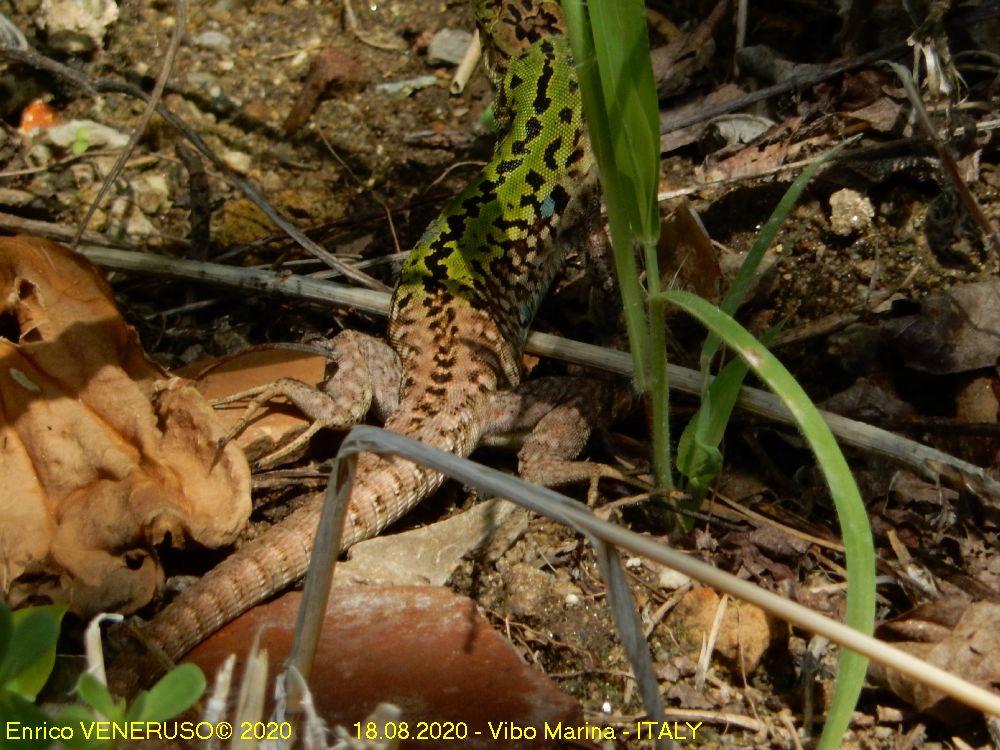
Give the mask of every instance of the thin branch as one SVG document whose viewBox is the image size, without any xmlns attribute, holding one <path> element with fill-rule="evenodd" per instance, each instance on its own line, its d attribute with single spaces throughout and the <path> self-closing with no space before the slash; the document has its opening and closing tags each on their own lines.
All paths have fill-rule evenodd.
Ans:
<svg viewBox="0 0 1000 750">
<path fill-rule="evenodd" d="M 251 290 L 256 293 L 290 297 L 349 308 L 384 316 L 388 309 L 388 295 L 303 276 L 176 259 L 145 253 L 135 253 L 96 247 L 82 247 L 80 252 L 99 265 L 115 270 L 186 279 Z M 1000 484 L 980 467 L 935 449 L 876 427 L 829 412 L 820 412 L 841 443 L 886 458 L 927 478 L 941 477 L 961 488 L 970 490 L 996 504 L 1000 503 Z M 629 376 L 634 372 L 631 357 L 626 353 L 533 331 L 528 338 L 526 349 L 533 353 Z M 744 410 L 782 424 L 794 424 L 793 417 L 779 399 L 771 393 L 745 386 L 737 403 Z M 676 365 L 668 365 L 671 388 L 697 396 L 702 392 L 702 374 Z"/>
<path fill-rule="evenodd" d="M 721 116 L 766 99 L 818 83 L 848 71 L 871 64 L 884 58 L 891 58 L 903 54 L 908 48 L 904 43 L 885 47 L 848 60 L 826 66 L 821 69 L 789 77 L 781 82 L 758 90 L 749 94 L 702 109 L 688 116 L 672 120 L 661 118 L 660 134 L 668 133 Z"/>
<path fill-rule="evenodd" d="M 198 154 L 183 141 L 178 141 L 176 145 L 176 154 L 183 164 L 188 176 L 188 190 L 190 198 L 189 222 L 190 226 L 189 238 L 196 259 L 203 260 L 207 259 L 211 240 L 210 224 L 211 220 L 211 192 L 207 172 Z"/>
</svg>

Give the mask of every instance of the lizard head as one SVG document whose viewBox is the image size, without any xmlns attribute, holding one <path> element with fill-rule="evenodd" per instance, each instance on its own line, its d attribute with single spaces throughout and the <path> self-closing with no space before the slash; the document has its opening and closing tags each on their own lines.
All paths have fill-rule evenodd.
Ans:
<svg viewBox="0 0 1000 750">
<path fill-rule="evenodd" d="M 488 74 L 495 86 L 503 78 L 509 60 L 516 58 L 527 48 L 543 38 L 565 33 L 562 10 L 558 0 L 475 0 L 476 23 L 480 31 L 484 60 Z"/>
</svg>

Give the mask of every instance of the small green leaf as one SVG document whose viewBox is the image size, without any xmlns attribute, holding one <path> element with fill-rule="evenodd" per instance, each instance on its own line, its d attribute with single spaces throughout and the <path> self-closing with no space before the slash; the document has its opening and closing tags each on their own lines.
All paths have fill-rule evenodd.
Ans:
<svg viewBox="0 0 1000 750">
<path fill-rule="evenodd" d="M 76 690 L 81 699 L 86 703 L 97 713 L 106 719 L 113 721 L 119 721 L 123 719 L 125 714 L 125 708 L 124 701 L 116 702 L 109 692 L 106 686 L 90 673 L 85 672 L 80 675 L 77 683 Z"/>
<path fill-rule="evenodd" d="M 682 475 L 688 478 L 687 490 L 698 500 L 702 498 L 713 480 L 721 470 L 721 454 L 718 450 L 742 387 L 748 368 L 744 361 L 738 358 L 727 363 L 703 392 L 702 402 L 694 417 L 690 420 L 681 437 L 677 452 L 677 468 Z M 780 324 L 767 331 L 761 338 L 761 342 L 767 347 L 784 326 Z M 720 462 L 713 471 L 716 455 Z"/>
<path fill-rule="evenodd" d="M 8 650 L 0 667 L 0 685 L 29 700 L 34 700 L 51 673 L 55 660 L 55 650 L 62 618 L 66 610 L 64 605 L 49 605 L 47 606 L 26 608 L 13 613 L 13 626 Z"/>
<path fill-rule="evenodd" d="M 60 713 L 58 721 L 64 726 L 72 727 L 73 735 L 71 739 L 62 739 L 60 742 L 73 750 L 91 750 L 110 745 L 110 741 L 97 739 L 95 718 L 92 712 L 86 707 L 82 705 L 71 705 Z M 90 737 L 86 737 L 89 731 Z"/>
<path fill-rule="evenodd" d="M 3 720 L 0 724 L 0 750 L 42 750 L 54 743 L 45 738 L 25 739 L 29 734 L 46 725 L 51 726 L 58 723 L 53 721 L 30 701 L 14 693 L 0 689 L 0 716 Z"/>
<path fill-rule="evenodd" d="M 13 621 L 12 612 L 2 600 L 0 600 L 0 673 L 2 673 L 2 668 L 9 646 L 13 630 Z"/>
<path fill-rule="evenodd" d="M 182 714 L 198 700 L 204 691 L 206 684 L 205 676 L 198 667 L 192 664 L 181 664 L 162 677 L 152 689 L 145 693 L 141 693 L 129 708 L 127 714 L 127 719 L 131 721 L 164 721 Z"/>
<path fill-rule="evenodd" d="M 92 712 L 87 706 L 76 704 L 67 707 L 60 713 L 59 718 L 63 724 L 75 724 L 79 722 L 90 722 L 95 720 Z"/>
<path fill-rule="evenodd" d="M 683 434 L 677 453 L 678 470 L 688 479 L 687 491 L 699 497 L 703 495 L 717 475 L 721 472 L 723 461 L 722 453 L 716 446 L 704 441 L 696 429 L 690 429 L 697 426 L 693 419 Z"/>
<path fill-rule="evenodd" d="M 494 111 L 492 103 L 482 112 L 480 119 L 480 124 L 486 129 L 492 133 L 497 131 L 497 125 Z"/>
<path fill-rule="evenodd" d="M 80 126 L 77 130 L 73 141 L 71 145 L 71 151 L 74 155 L 79 156 L 85 153 L 89 147 L 90 128 L 86 126 Z"/>
</svg>

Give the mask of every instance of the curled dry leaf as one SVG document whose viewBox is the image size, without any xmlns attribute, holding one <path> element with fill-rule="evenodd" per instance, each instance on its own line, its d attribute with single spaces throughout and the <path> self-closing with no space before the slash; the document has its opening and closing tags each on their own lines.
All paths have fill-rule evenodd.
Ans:
<svg viewBox="0 0 1000 750">
<path fill-rule="evenodd" d="M 969 602 L 961 597 L 948 597 L 919 607 L 880 626 L 876 636 L 888 640 L 899 639 L 895 646 L 934 665 L 958 675 L 989 690 L 1000 686 L 1000 632 L 996 624 L 1000 617 L 1000 601 Z M 888 688 L 919 710 L 943 721 L 957 723 L 970 718 L 972 711 L 958 704 L 929 685 L 922 684 L 873 662 L 870 667 L 870 675 L 874 681 Z"/>
<path fill-rule="evenodd" d="M 884 333 L 907 366 L 936 375 L 970 371 L 995 367 L 1000 358 L 1000 338 L 996 335 L 1000 327 L 1000 282 L 996 279 L 960 285 L 929 295 L 920 301 L 920 310 L 917 314 L 891 319 L 884 327 Z"/>
<path fill-rule="evenodd" d="M 248 464 L 239 449 L 231 445 L 216 458 L 215 440 L 224 434 L 211 408 L 187 381 L 169 378 L 143 355 L 134 331 L 119 317 L 111 291 L 93 266 L 61 245 L 37 237 L 0 238 L 0 477 L 0 590 L 11 606 L 42 599 L 68 603 L 72 610 L 84 616 L 103 610 L 133 611 L 150 601 L 163 577 L 152 547 L 168 539 L 177 546 L 186 538 L 210 547 L 231 543 L 247 521 L 250 509 Z"/>
</svg>

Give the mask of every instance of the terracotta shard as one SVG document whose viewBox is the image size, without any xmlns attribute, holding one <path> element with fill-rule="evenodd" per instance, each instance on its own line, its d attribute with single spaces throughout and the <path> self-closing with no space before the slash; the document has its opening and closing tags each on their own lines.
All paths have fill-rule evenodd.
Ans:
<svg viewBox="0 0 1000 750">
<path fill-rule="evenodd" d="M 473 602 L 440 587 L 334 588 L 332 592 L 310 682 L 318 712 L 328 722 L 352 730 L 355 722 L 363 722 L 379 703 L 391 702 L 404 710 L 400 719 L 415 729 L 418 722 L 453 722 L 468 725 L 468 739 L 459 742 L 464 749 L 556 747 L 552 738 L 543 740 L 544 724 L 583 725 L 577 701 L 558 689 L 544 674 L 524 663 L 515 650 L 478 615 Z M 258 631 L 270 660 L 272 676 L 280 668 L 289 651 L 301 595 L 297 591 L 254 609 L 225 627 L 191 652 L 188 657 L 211 676 L 231 652 L 243 655 Z M 494 739 L 490 728 L 536 726 L 537 739 Z M 426 741 L 403 742 L 401 748 L 424 748 Z"/>
</svg>

